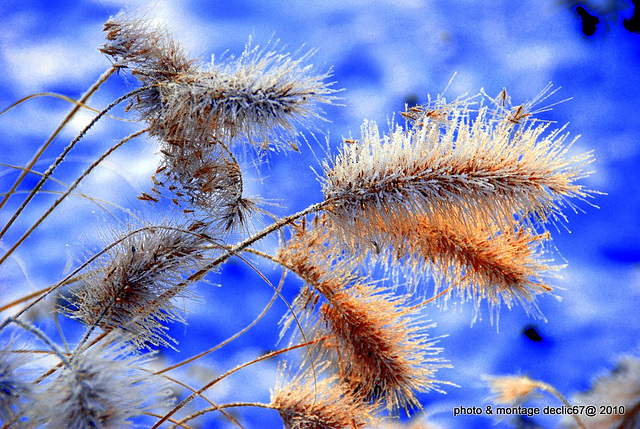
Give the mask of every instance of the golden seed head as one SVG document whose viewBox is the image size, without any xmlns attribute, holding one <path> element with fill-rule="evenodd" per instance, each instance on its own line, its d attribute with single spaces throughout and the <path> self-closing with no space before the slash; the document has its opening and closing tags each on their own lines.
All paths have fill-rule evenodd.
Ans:
<svg viewBox="0 0 640 429">
<path fill-rule="evenodd" d="M 493 395 L 492 398 L 498 404 L 512 405 L 521 403 L 528 399 L 538 386 L 537 382 L 526 376 L 490 376 L 486 378 Z"/>
<path fill-rule="evenodd" d="M 335 377 L 317 378 L 322 376 L 322 368 L 318 368 L 315 378 L 309 373 L 302 373 L 285 382 L 282 375 L 282 380 L 272 394 L 271 406 L 278 410 L 286 429 L 353 429 L 367 427 L 374 421 L 373 417 L 374 411 L 372 406 L 356 398 L 339 383 Z"/>
<path fill-rule="evenodd" d="M 415 313 L 406 306 L 406 297 L 400 297 L 377 285 L 370 283 L 356 271 L 357 260 L 341 257 L 338 249 L 332 245 L 326 230 L 319 224 L 309 229 L 300 228 L 296 234 L 279 253 L 281 261 L 304 280 L 306 285 L 295 299 L 293 309 L 298 321 L 307 322 L 302 326 L 307 339 L 325 339 L 313 347 L 317 359 L 335 363 L 331 369 L 339 375 L 341 382 L 362 399 L 384 406 L 392 412 L 419 407 L 415 393 L 439 389 L 439 383 L 434 377 L 436 370 L 445 366 L 441 359 L 432 357 L 440 352 L 426 333 L 427 326 L 420 324 Z M 292 315 L 284 321 L 285 329 L 291 327 L 295 320 Z"/>
</svg>

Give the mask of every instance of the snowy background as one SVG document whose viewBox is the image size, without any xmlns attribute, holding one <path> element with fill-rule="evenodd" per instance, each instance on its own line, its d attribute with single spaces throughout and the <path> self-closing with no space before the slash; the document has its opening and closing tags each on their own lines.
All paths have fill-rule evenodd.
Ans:
<svg viewBox="0 0 640 429">
<path fill-rule="evenodd" d="M 498 327 L 486 318 L 471 327 L 472 305 L 442 312 L 434 306 L 424 310 L 438 324 L 431 335 L 444 337 L 439 344 L 454 369 L 441 369 L 437 377 L 462 387 L 447 387 L 447 395 L 432 393 L 419 396 L 433 421 L 446 428 L 484 427 L 494 422 L 483 417 L 453 417 L 454 406 L 486 406 L 489 393 L 481 378 L 482 374 L 524 374 L 551 383 L 566 395 L 587 389 L 598 372 L 612 368 L 621 354 L 638 352 L 640 329 L 640 168 L 640 35 L 629 32 L 621 22 L 633 15 L 633 6 L 623 1 L 590 1 L 583 8 L 601 18 L 594 35 L 585 36 L 575 2 L 563 1 L 351 1 L 97 1 L 5 0 L 0 3 L 0 110 L 26 95 L 52 91 L 76 98 L 111 64 L 97 49 L 103 42 L 102 24 L 121 9 L 150 8 L 148 14 L 165 23 L 190 54 L 206 63 L 212 55 L 239 54 L 250 37 L 261 46 L 276 38 L 287 51 L 318 49 L 312 60 L 321 72 L 331 68 L 344 105 L 324 108 L 330 123 L 316 122 L 320 142 L 327 133 L 334 154 L 341 137 L 357 136 L 363 119 L 375 120 L 382 126 L 408 102 L 423 102 L 443 91 L 453 75 L 457 74 L 446 94 L 450 98 L 482 89 L 495 96 L 505 87 L 516 105 L 533 98 L 550 81 L 563 88 L 549 102 L 573 98 L 541 116 L 568 125 L 572 135 L 581 134 L 574 152 L 595 151 L 594 174 L 582 182 L 587 188 L 606 193 L 591 200 L 599 209 L 578 202 L 585 213 L 568 213 L 568 229 L 552 230 L 558 251 L 569 262 L 560 279 L 552 281 L 561 300 L 548 296 L 538 300 L 546 321 L 529 319 L 522 308 L 502 309 Z M 55 282 L 91 248 L 102 227 L 115 224 L 111 216 L 85 200 L 73 198 L 60 207 L 0 271 L 0 304 Z M 272 296 L 270 288 L 240 262 L 231 262 L 221 273 L 209 278 L 216 285 L 199 287 L 205 304 L 188 304 L 188 326 L 172 325 L 181 352 L 160 357 L 175 361 L 211 347 L 250 323 Z M 134 197 L 150 187 L 157 160 L 155 143 L 138 141 L 118 152 L 82 185 L 83 193 L 131 208 L 136 212 L 150 211 Z M 249 180 L 246 193 L 280 201 L 274 211 L 284 216 L 323 198 L 312 167 L 319 171 L 318 161 L 304 143 L 299 153 L 270 157 L 260 180 Z M 43 97 L 31 100 L 0 116 L 0 163 L 24 166 L 70 108 L 63 100 Z M 236 365 L 277 347 L 278 322 L 286 307 L 279 301 L 262 321 L 247 334 L 179 376 L 196 386 Z M 267 402 L 276 379 L 277 361 L 271 360 L 235 374 L 208 394 L 217 403 L 239 400 Z M 69 183 L 99 153 L 140 126 L 107 118 L 94 128 L 71 155 L 56 177 Z M 101 108 L 136 85 L 130 75 L 113 76 L 89 103 Z M 81 113 L 60 136 L 35 168 L 42 172 L 92 115 Z M 55 196 L 41 195 L 0 244 L 4 250 L 11 245 Z M 263 409 L 239 409 L 236 414 L 245 427 L 280 427 L 277 412 Z M 15 170 L 0 166 L 0 188 L 4 192 L 16 176 Z M 212 412 L 204 427 L 228 427 L 228 423 Z M 257 261 L 257 265 L 276 284 L 281 272 Z M 13 198 L 0 214 L 0 224 L 4 224 L 19 198 Z M 285 297 L 294 297 L 298 283 L 292 276 L 285 286 Z M 544 428 L 558 424 L 556 418 L 535 418 Z M 75 340 L 73 324 L 62 320 L 70 341 Z M 530 327 L 543 339 L 535 343 L 524 334 Z M 56 336 L 52 322 L 42 318 L 38 323 Z M 560 405 L 551 397 L 541 397 L 537 405 Z M 36 183 L 32 176 L 20 189 L 28 189 Z M 499 423 L 498 428 L 518 423 L 512 421 Z M 276 244 L 266 240 L 265 249 Z"/>
</svg>

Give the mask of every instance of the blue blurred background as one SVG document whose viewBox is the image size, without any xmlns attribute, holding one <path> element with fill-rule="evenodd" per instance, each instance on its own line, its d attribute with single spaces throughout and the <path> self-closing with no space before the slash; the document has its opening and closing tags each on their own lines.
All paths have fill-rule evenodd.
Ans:
<svg viewBox="0 0 640 429">
<path fill-rule="evenodd" d="M 121 9 L 142 9 L 166 25 L 186 50 L 206 64 L 213 55 L 240 54 L 250 38 L 260 46 L 279 39 L 278 46 L 291 51 L 318 49 L 312 60 L 320 72 L 331 69 L 344 106 L 324 107 L 326 122 L 318 121 L 313 135 L 307 133 L 311 147 L 301 143 L 301 152 L 270 156 L 259 175 L 247 168 L 246 195 L 259 195 L 278 205 L 270 209 L 283 216 L 323 199 L 317 178 L 326 138 L 334 155 L 342 137 L 357 136 L 363 119 L 376 120 L 384 130 L 386 122 L 407 103 L 423 102 L 443 91 L 456 72 L 446 98 L 484 90 L 495 96 L 505 87 L 516 105 L 531 99 L 550 81 L 562 88 L 548 103 L 571 97 L 540 117 L 566 124 L 572 135 L 581 135 L 571 152 L 595 151 L 594 173 L 582 182 L 586 188 L 602 192 L 589 201 L 598 208 L 577 201 L 584 213 L 567 212 L 568 224 L 552 231 L 558 252 L 568 263 L 560 279 L 552 279 L 558 298 L 543 296 L 538 304 L 546 320 L 529 319 L 522 308 L 502 309 L 498 323 L 490 324 L 485 306 L 483 319 L 472 326 L 473 305 L 425 308 L 428 318 L 438 323 L 430 332 L 441 339 L 439 345 L 454 368 L 438 371 L 438 378 L 461 386 L 446 388 L 448 394 L 431 393 L 419 395 L 431 422 L 445 428 L 485 427 L 495 423 L 485 417 L 453 417 L 454 406 L 488 406 L 489 392 L 482 380 L 482 374 L 524 374 L 551 383 L 567 396 L 587 389 L 596 375 L 613 367 L 621 354 L 638 353 L 640 286 L 639 143 L 640 127 L 640 34 L 634 33 L 633 4 L 623 1 L 446 1 L 225 1 L 65 1 L 4 0 L 0 6 L 0 109 L 32 93 L 57 92 L 76 98 L 111 64 L 97 49 L 103 43 L 102 24 Z M 101 233 L 117 224 L 113 216 L 84 199 L 75 198 L 65 202 L 0 270 L 1 303 L 55 282 L 97 245 Z M 272 296 L 272 289 L 237 259 L 197 288 L 204 303 L 185 302 L 188 325 L 175 324 L 170 328 L 181 352 L 161 352 L 161 360 L 174 362 L 210 348 L 250 323 Z M 81 186 L 84 193 L 131 209 L 147 218 L 162 218 L 134 197 L 149 188 L 158 159 L 154 142 L 136 141 L 116 153 Z M 24 166 L 70 108 L 63 100 L 43 97 L 31 100 L 0 116 L 0 163 Z M 287 310 L 279 300 L 258 325 L 227 347 L 174 375 L 198 387 L 221 372 L 277 347 L 279 319 Z M 276 381 L 277 360 L 270 360 L 238 372 L 208 393 L 213 402 L 267 401 Z M 106 117 L 77 147 L 55 177 L 68 183 L 98 154 L 140 126 Z M 137 84 L 133 78 L 124 73 L 112 77 L 88 104 L 101 108 Z M 35 168 L 42 172 L 92 115 L 84 111 L 69 125 Z M 56 196 L 42 194 L 0 244 L 6 250 Z M 276 411 L 244 408 L 233 412 L 246 427 L 280 427 Z M 559 423 L 556 417 L 538 417 L 531 421 L 502 421 L 497 427 L 533 424 L 549 427 Z M 0 188 L 4 193 L 18 174 L 12 168 L 1 167 Z M 205 427 L 229 427 L 229 423 L 214 412 L 199 422 Z M 281 272 L 256 259 L 255 264 L 276 285 Z M 290 275 L 283 295 L 292 300 L 300 283 Z M 21 199 L 14 197 L 0 214 L 2 225 Z M 72 322 L 61 322 L 72 343 L 78 334 Z M 56 337 L 52 320 L 40 317 L 38 324 Z M 263 250 L 273 251 L 278 242 L 275 238 L 260 243 Z M 536 405 L 560 405 L 551 397 L 540 397 Z M 31 175 L 19 189 L 29 189 L 37 182 Z M 584 13 L 600 18 L 594 29 Z M 116 208 L 109 209 L 122 220 L 128 216 Z M 113 114 L 125 117 L 122 108 Z"/>
</svg>

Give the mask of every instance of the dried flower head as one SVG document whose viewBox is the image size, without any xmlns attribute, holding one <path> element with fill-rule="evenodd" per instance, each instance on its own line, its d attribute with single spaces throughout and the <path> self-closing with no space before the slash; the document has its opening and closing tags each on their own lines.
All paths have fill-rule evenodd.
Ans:
<svg viewBox="0 0 640 429">
<path fill-rule="evenodd" d="M 121 13 L 110 19 L 105 26 L 107 42 L 100 51 L 114 57 L 116 67 L 129 68 L 148 88 L 131 100 L 131 106 L 137 110 L 141 119 L 149 124 L 149 134 L 160 139 L 163 161 L 158 170 L 164 177 L 159 181 L 154 177 L 155 185 L 167 183 L 167 189 L 175 194 L 172 200 L 179 205 L 186 202 L 185 213 L 196 212 L 196 219 L 214 225 L 224 232 L 243 225 L 256 204 L 241 194 L 243 185 L 241 171 L 230 149 L 235 142 L 244 141 L 264 149 L 297 146 L 288 140 L 295 137 L 297 125 L 310 125 L 311 119 L 321 116 L 316 104 L 333 102 L 331 83 L 324 82 L 331 74 L 314 74 L 313 65 L 307 64 L 312 52 L 295 59 L 284 53 L 249 45 L 239 58 L 230 57 L 219 63 L 213 62 L 208 70 L 203 70 L 188 59 L 166 31 L 139 17 L 130 17 Z M 140 199 L 156 201 L 156 195 L 142 194 Z"/>
<path fill-rule="evenodd" d="M 380 287 L 366 282 L 356 273 L 353 259 L 340 260 L 336 249 L 329 243 L 326 229 L 319 228 L 308 231 L 300 229 L 280 253 L 280 260 L 307 283 L 294 302 L 294 311 L 300 319 L 307 321 L 304 327 L 306 338 L 328 338 L 314 349 L 319 359 L 333 362 L 342 382 L 357 395 L 365 400 L 385 405 L 388 410 L 395 412 L 401 408 L 408 410 L 420 406 L 414 394 L 431 390 L 439 390 L 439 383 L 434 377 L 436 370 L 446 366 L 441 359 L 432 357 L 442 351 L 434 346 L 435 341 L 427 337 L 426 329 L 433 326 L 419 325 L 415 310 L 406 305 L 406 297 L 399 297 Z M 285 322 L 285 327 L 290 326 L 294 321 L 291 316 Z"/>
<path fill-rule="evenodd" d="M 548 123 L 526 118 L 516 126 L 500 114 L 481 106 L 473 118 L 466 104 L 459 101 L 444 109 L 447 113 L 437 127 L 414 124 L 406 128 L 395 125 L 389 135 L 381 136 L 375 123 L 366 121 L 362 128 L 362 137 L 357 143 L 345 145 L 333 163 L 325 163 L 324 198 L 334 203 L 329 211 L 337 231 L 344 237 L 366 234 L 366 230 L 357 227 L 356 223 L 379 219 L 390 220 L 399 215 L 420 213 L 438 219 L 456 217 L 458 223 L 468 226 L 493 223 L 510 228 L 515 219 L 534 225 L 540 225 L 549 219 L 561 216 L 560 208 L 571 198 L 585 199 L 589 194 L 576 181 L 588 175 L 581 169 L 593 160 L 591 153 L 568 156 L 569 145 L 565 146 L 567 135 L 562 128 L 550 131 Z"/>
<path fill-rule="evenodd" d="M 438 219 L 433 216 L 417 215 L 411 218 L 400 216 L 392 220 L 380 220 L 375 224 L 369 226 L 369 235 L 374 238 L 375 243 L 386 243 L 379 246 L 377 260 L 383 260 L 387 270 L 391 271 L 403 267 L 406 274 L 416 282 L 427 273 L 435 279 L 435 295 L 441 289 L 451 288 L 447 298 L 452 295 L 460 297 L 462 301 L 473 300 L 477 316 L 481 301 L 486 298 L 493 314 L 498 311 L 502 301 L 510 308 L 516 302 L 535 315 L 539 314 L 535 302 L 536 295 L 549 292 L 553 289 L 544 281 L 543 275 L 560 267 L 550 266 L 544 256 L 543 243 L 550 238 L 548 233 L 539 234 L 529 228 L 515 226 L 511 229 L 499 230 L 495 224 L 482 224 L 466 227 L 450 219 Z"/>
<path fill-rule="evenodd" d="M 149 19 L 142 16 L 132 15 L 121 12 L 107 20 L 104 26 L 107 42 L 99 49 L 103 53 L 112 57 L 116 67 L 130 69 L 145 85 L 172 79 L 192 70 L 193 60 L 189 60 L 181 48 L 168 33 L 166 29 L 155 24 Z"/>
<path fill-rule="evenodd" d="M 214 230 L 225 232 L 245 225 L 256 205 L 253 201 L 243 196 L 243 181 L 241 169 L 233 154 L 222 144 L 214 145 L 205 142 L 195 143 L 184 142 L 168 145 L 161 152 L 164 158 L 153 179 L 155 184 L 173 193 L 172 202 L 182 208 L 184 213 L 204 223 Z M 162 192 L 154 187 L 157 194 Z M 161 180 L 157 179 L 160 174 Z"/>
<path fill-rule="evenodd" d="M 0 347 L 0 422 L 9 426 L 12 422 L 17 423 L 21 415 L 30 409 L 35 395 L 35 386 L 29 376 L 29 372 L 21 368 L 30 362 L 31 353 L 20 353 L 25 351 L 25 347 L 19 344 L 15 337 L 11 337 Z"/>
<path fill-rule="evenodd" d="M 208 241 L 201 235 L 169 225 L 159 225 L 132 232 L 128 232 L 113 241 L 116 245 L 110 249 L 105 257 L 83 276 L 79 286 L 72 288 L 72 308 L 63 309 L 66 313 L 88 325 L 101 327 L 105 331 L 117 330 L 130 333 L 133 341 L 139 346 L 161 345 L 170 346 L 171 338 L 167 336 L 165 321 L 183 320 L 173 299 L 181 298 L 194 299 L 194 295 L 185 279 L 204 264 L 204 246 Z"/>
<path fill-rule="evenodd" d="M 239 139 L 260 146 L 264 149 L 275 146 L 293 135 L 296 124 L 305 124 L 320 113 L 313 107 L 318 103 L 331 103 L 335 97 L 329 95 L 336 91 L 323 81 L 331 74 L 314 74 L 311 65 L 306 64 L 312 53 L 293 59 L 290 55 L 249 45 L 239 58 L 231 57 L 220 64 L 212 63 L 209 71 L 204 71 L 193 65 L 195 61 L 187 59 L 178 46 L 164 30 L 150 25 L 148 21 L 137 17 L 130 17 L 121 13 L 110 19 L 105 26 L 107 42 L 100 50 L 114 58 L 116 66 L 129 68 L 146 85 L 154 85 L 135 99 L 132 104 L 140 113 L 142 119 L 150 124 L 150 133 L 169 144 L 178 141 L 214 144 L 219 140 L 228 144 Z"/>
<path fill-rule="evenodd" d="M 495 403 L 509 405 L 520 404 L 527 400 L 534 391 L 538 388 L 540 383 L 526 376 L 487 376 L 486 379 L 493 394 L 492 398 Z"/>
<path fill-rule="evenodd" d="M 173 39 L 166 29 L 154 23 L 150 19 L 138 15 L 121 12 L 107 20 L 104 26 L 107 42 L 99 50 L 105 54 L 111 56 L 114 61 L 114 67 L 129 69 L 133 75 L 137 77 L 147 89 L 138 94 L 129 107 L 135 106 L 139 111 L 160 113 L 159 109 L 161 101 L 160 85 L 176 79 L 183 75 L 193 72 L 195 60 L 189 59 L 181 47 Z"/>
<path fill-rule="evenodd" d="M 311 54 L 305 55 L 298 59 L 292 59 L 289 55 L 248 45 L 246 49 L 239 58 L 230 58 L 219 64 L 212 63 L 209 71 L 198 71 L 171 81 L 159 88 L 161 95 L 160 104 L 142 115 L 151 123 L 151 133 L 169 141 L 174 140 L 176 136 L 192 141 L 211 141 L 212 137 L 227 144 L 237 141 L 246 141 L 263 149 L 289 146 L 287 139 L 292 138 L 297 124 L 308 125 L 309 119 L 320 116 L 314 106 L 318 103 L 331 103 L 334 98 L 330 94 L 334 92 L 324 81 L 330 74 L 313 75 L 311 65 L 305 65 Z"/>
<path fill-rule="evenodd" d="M 355 397 L 333 378 L 317 379 L 308 374 L 302 373 L 288 381 L 282 380 L 272 394 L 271 406 L 278 410 L 285 428 L 290 429 L 351 429 L 362 428 L 373 422 L 373 410 L 371 406 Z"/>
<path fill-rule="evenodd" d="M 637 428 L 640 424 L 640 359 L 636 356 L 626 356 L 621 358 L 613 370 L 597 377 L 588 391 L 576 395 L 572 398 L 574 405 L 611 405 L 616 411 L 604 413 L 596 413 L 593 417 L 582 416 L 586 426 L 590 429 L 621 428 Z M 575 423 L 567 419 L 566 424 Z"/>
<path fill-rule="evenodd" d="M 48 387 L 47 401 L 42 401 L 38 406 L 40 416 L 49 428 L 117 428 L 130 427 L 132 423 L 130 419 L 157 408 L 163 408 L 169 405 L 168 397 L 169 393 L 167 381 L 142 368 L 149 360 L 149 354 L 145 357 L 136 355 L 129 342 L 118 340 L 117 336 L 109 335 L 98 344 L 78 354 L 73 354 L 69 362 L 72 367 L 59 370 L 55 379 Z"/>
<path fill-rule="evenodd" d="M 419 323 L 416 313 L 406 306 L 404 300 L 369 285 L 358 285 L 336 293 L 318 311 L 328 333 L 335 336 L 334 342 L 328 341 L 325 349 L 335 356 L 342 380 L 364 399 L 384 404 L 389 411 L 396 412 L 401 408 L 407 411 L 421 407 L 415 393 L 433 390 L 442 392 L 435 377 L 437 369 L 448 366 L 439 358 L 432 357 L 442 351 L 434 346 L 436 342 L 427 336 L 427 329 L 434 326 Z"/>
</svg>

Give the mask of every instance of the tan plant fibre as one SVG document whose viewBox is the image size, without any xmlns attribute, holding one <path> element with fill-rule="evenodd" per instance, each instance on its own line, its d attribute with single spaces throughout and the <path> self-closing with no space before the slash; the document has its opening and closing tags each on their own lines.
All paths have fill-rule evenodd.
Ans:
<svg viewBox="0 0 640 429">
<path fill-rule="evenodd" d="M 349 429 L 362 428 L 372 423 L 374 411 L 371 406 L 354 396 L 341 385 L 336 379 L 331 377 L 319 379 L 312 377 L 308 374 L 303 373 L 286 382 L 284 378 L 272 394 L 271 406 L 279 411 L 285 428 L 290 429 Z"/>
<path fill-rule="evenodd" d="M 536 295 L 551 292 L 553 288 L 544 281 L 544 276 L 561 267 L 549 265 L 550 260 L 544 256 L 544 243 L 551 238 L 547 232 L 537 233 L 532 229 L 515 225 L 510 229 L 499 230 L 495 224 L 479 224 L 474 226 L 462 227 L 454 220 L 422 215 L 411 217 L 404 215 L 389 219 L 380 219 L 376 224 L 367 226 L 370 242 L 376 243 L 379 255 L 375 258 L 383 261 L 389 271 L 400 268 L 416 282 L 427 274 L 435 278 L 435 295 L 442 289 L 451 288 L 446 297 L 457 296 L 463 301 L 472 300 L 477 313 L 482 300 L 486 299 L 493 313 L 497 313 L 503 301 L 509 308 L 516 302 L 535 315 L 539 315 L 535 302 Z"/>
<path fill-rule="evenodd" d="M 421 213 L 433 219 L 446 219 L 455 216 L 457 224 L 468 227 L 494 223 L 501 227 L 511 228 L 515 219 L 540 228 L 546 220 L 561 217 L 560 207 L 570 205 L 569 198 L 585 199 L 590 193 L 574 182 L 588 175 L 582 168 L 593 160 L 591 153 L 569 156 L 570 144 L 564 145 L 568 137 L 563 128 L 548 131 L 549 124 L 526 117 L 516 125 L 498 111 L 481 106 L 474 118 L 470 113 L 469 103 L 459 101 L 441 108 L 446 112 L 434 126 L 423 126 L 415 122 L 405 127 L 394 125 L 388 135 L 381 136 L 375 123 L 364 122 L 361 139 L 352 144 L 345 144 L 333 162 L 325 164 L 324 193 L 326 199 L 334 202 L 333 208 L 328 211 L 336 231 L 348 244 L 364 232 L 355 223 L 381 219 L 392 222 L 395 216 L 404 212 Z"/>
<path fill-rule="evenodd" d="M 300 228 L 279 255 L 283 264 L 297 274 L 307 283 L 294 302 L 294 310 L 300 319 L 306 322 L 303 326 L 308 339 L 329 336 L 329 340 L 319 343 L 315 349 L 318 361 L 335 362 L 334 368 L 343 383 L 366 400 L 375 402 L 394 412 L 401 408 L 406 410 L 420 406 L 414 394 L 434 389 L 439 391 L 439 383 L 434 377 L 437 369 L 446 366 L 441 359 L 432 357 L 440 352 L 426 333 L 427 326 L 419 322 L 416 311 L 405 305 L 407 297 L 395 296 L 387 290 L 368 282 L 356 273 L 356 262 L 352 259 L 341 260 L 328 239 L 321 224 L 310 230 Z M 291 315 L 284 322 L 285 328 L 292 324 L 293 320 Z M 318 307 L 321 298 L 323 303 Z"/>
<path fill-rule="evenodd" d="M 149 228 L 136 234 L 121 233 L 119 245 L 112 248 L 102 260 L 85 273 L 81 282 L 71 289 L 70 305 L 59 310 L 90 326 L 97 326 L 108 332 L 113 331 L 128 333 L 138 347 L 163 346 L 172 346 L 173 339 L 167 334 L 166 321 L 183 321 L 175 299 L 195 299 L 195 293 L 188 287 L 191 283 L 183 280 L 192 272 L 206 263 L 204 247 L 208 241 L 201 236 L 167 224 Z"/>
<path fill-rule="evenodd" d="M 617 412 L 599 413 L 593 416 L 582 416 L 589 429 L 622 428 L 631 428 L 640 426 L 640 359 L 635 355 L 628 355 L 620 358 L 613 370 L 600 374 L 593 382 L 589 390 L 573 396 L 572 402 L 577 405 L 611 405 Z M 567 423 L 572 423 L 567 419 Z"/>
<path fill-rule="evenodd" d="M 493 376 L 487 378 L 491 390 L 493 395 L 492 398 L 495 403 L 509 405 L 520 404 L 527 400 L 532 393 L 539 387 L 539 383 L 526 376 Z"/>
</svg>

